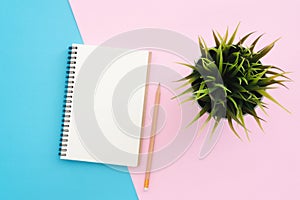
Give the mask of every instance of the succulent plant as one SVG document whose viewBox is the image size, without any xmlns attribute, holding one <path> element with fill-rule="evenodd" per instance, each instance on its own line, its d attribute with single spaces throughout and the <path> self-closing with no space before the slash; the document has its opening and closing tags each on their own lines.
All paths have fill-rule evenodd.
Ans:
<svg viewBox="0 0 300 200">
<path fill-rule="evenodd" d="M 212 134 L 222 118 L 227 119 L 229 126 L 235 135 L 241 139 L 240 135 L 238 134 L 233 125 L 233 121 L 244 128 L 247 137 L 249 140 L 249 131 L 245 125 L 244 116 L 251 115 L 255 120 L 260 128 L 263 129 L 261 123 L 262 118 L 257 115 L 256 108 L 259 107 L 265 113 L 266 104 L 263 100 L 263 97 L 272 101 L 287 111 L 284 107 L 267 92 L 267 90 L 274 89 L 276 85 L 285 86 L 284 82 L 291 80 L 286 76 L 287 73 L 278 67 L 264 64 L 261 60 L 274 46 L 278 39 L 255 53 L 254 48 L 262 35 L 255 39 L 249 47 L 245 46 L 244 43 L 248 37 L 252 35 L 254 31 L 242 37 L 236 44 L 234 41 L 238 30 L 239 24 L 232 35 L 228 37 L 228 27 L 224 36 L 222 36 L 217 32 L 213 31 L 213 35 L 215 46 L 208 48 L 203 38 L 199 37 L 199 44 L 202 55 L 197 62 L 193 65 L 183 63 L 179 63 L 192 69 L 192 73 L 180 80 L 186 82 L 182 87 L 189 85 L 191 86 L 176 97 L 189 93 L 194 94 L 184 101 L 196 101 L 201 107 L 200 111 L 191 122 L 191 124 L 208 112 L 208 117 L 204 123 L 203 127 L 213 118 L 215 122 Z"/>
</svg>

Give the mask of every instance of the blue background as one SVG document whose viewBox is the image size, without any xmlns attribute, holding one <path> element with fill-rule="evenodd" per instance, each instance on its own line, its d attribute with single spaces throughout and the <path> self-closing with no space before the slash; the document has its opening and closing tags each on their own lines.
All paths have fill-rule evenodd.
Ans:
<svg viewBox="0 0 300 200">
<path fill-rule="evenodd" d="M 67 47 L 72 43 L 82 43 L 81 38 L 67 0 L 2 0 L 0 7 L 0 92 L 0 153 L 1 157 L 0 166 L 0 199 L 28 199 L 32 200 L 37 199 L 138 199 L 128 173 L 116 171 L 104 165 L 80 162 L 60 160 L 58 154 L 65 72 L 66 68 Z"/>
</svg>

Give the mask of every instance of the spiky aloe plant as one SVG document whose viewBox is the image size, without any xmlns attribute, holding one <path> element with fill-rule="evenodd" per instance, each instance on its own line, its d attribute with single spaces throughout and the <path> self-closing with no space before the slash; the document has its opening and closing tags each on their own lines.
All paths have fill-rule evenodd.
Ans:
<svg viewBox="0 0 300 200">
<path fill-rule="evenodd" d="M 210 114 L 204 123 L 204 127 L 213 117 L 215 121 L 213 132 L 222 118 L 226 118 L 231 129 L 236 136 L 241 139 L 233 125 L 233 120 L 244 128 L 247 137 L 249 140 L 248 130 L 245 125 L 244 116 L 248 114 L 254 118 L 260 128 L 263 129 L 261 123 L 262 118 L 257 115 L 256 108 L 257 106 L 265 113 L 266 104 L 263 100 L 263 97 L 272 101 L 287 111 L 284 107 L 269 94 L 267 90 L 277 88 L 273 85 L 280 85 L 286 87 L 283 82 L 291 80 L 286 76 L 286 72 L 279 68 L 272 65 L 266 65 L 261 62 L 261 58 L 265 56 L 273 47 L 277 40 L 256 52 L 253 50 L 262 35 L 255 39 L 249 48 L 244 45 L 245 40 L 255 32 L 251 32 L 235 43 L 234 42 L 238 30 L 239 24 L 232 35 L 228 37 L 228 29 L 223 37 L 217 32 L 213 31 L 213 36 L 215 43 L 214 47 L 208 48 L 203 38 L 199 37 L 199 44 L 202 55 L 195 65 L 180 63 L 192 69 L 192 73 L 181 80 L 187 81 L 183 86 L 191 84 L 191 87 L 184 91 L 179 96 L 192 92 L 192 96 L 185 101 L 193 100 L 197 102 L 202 108 L 200 112 L 195 117 L 191 123 L 195 122 L 206 113 Z"/>
</svg>

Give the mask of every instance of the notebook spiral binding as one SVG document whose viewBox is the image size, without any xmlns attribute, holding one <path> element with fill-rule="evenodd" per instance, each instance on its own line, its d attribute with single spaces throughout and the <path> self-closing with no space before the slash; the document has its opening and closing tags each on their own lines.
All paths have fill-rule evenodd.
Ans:
<svg viewBox="0 0 300 200">
<path fill-rule="evenodd" d="M 69 48 L 68 55 L 69 53 L 67 65 L 66 78 L 64 96 L 63 111 L 62 120 L 60 140 L 59 156 L 67 156 L 68 136 L 70 123 L 71 113 L 73 93 L 74 84 L 75 80 L 75 75 L 76 59 L 77 51 L 78 47 L 74 46 L 70 46 Z"/>
</svg>

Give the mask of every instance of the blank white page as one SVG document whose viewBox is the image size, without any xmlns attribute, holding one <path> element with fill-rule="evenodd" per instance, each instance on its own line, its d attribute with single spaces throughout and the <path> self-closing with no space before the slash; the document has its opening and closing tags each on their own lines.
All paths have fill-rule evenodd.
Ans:
<svg viewBox="0 0 300 200">
<path fill-rule="evenodd" d="M 68 146 L 62 148 L 61 159 L 74 160 L 130 166 L 137 166 L 139 155 L 141 131 L 146 81 L 147 83 L 149 52 L 143 50 L 133 51 L 122 49 L 73 44 L 73 52 L 70 66 L 75 66 L 74 73 L 74 83 L 69 83 L 69 85 L 74 87 L 68 89 L 74 93 L 68 93 L 67 96 L 72 96 L 66 104 L 71 106 L 69 118 L 65 117 L 64 129 L 69 132 L 64 132 L 63 143 Z M 70 119 L 70 122 L 65 121 Z"/>
</svg>

